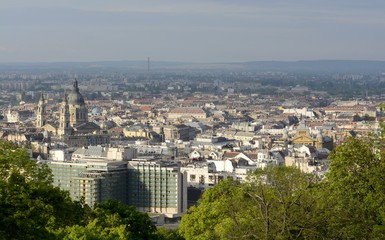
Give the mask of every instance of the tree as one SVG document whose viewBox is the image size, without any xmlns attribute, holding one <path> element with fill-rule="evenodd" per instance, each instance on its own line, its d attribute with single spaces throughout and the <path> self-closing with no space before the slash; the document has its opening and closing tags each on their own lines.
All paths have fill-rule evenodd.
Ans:
<svg viewBox="0 0 385 240">
<path fill-rule="evenodd" d="M 327 181 L 325 184 L 323 200 L 323 207 L 327 220 L 327 231 L 329 237 L 343 239 L 352 238 L 357 239 L 380 238 L 385 238 L 385 185 L 383 184 L 385 175 L 384 147 L 383 140 L 380 135 L 370 139 L 366 138 L 359 139 L 351 138 L 341 146 L 334 150 L 330 156 L 330 172 L 327 176 Z"/>
<path fill-rule="evenodd" d="M 256 172 L 250 176 L 249 187 L 247 193 L 253 199 L 254 205 L 252 213 L 260 223 L 256 229 L 257 235 L 264 239 L 284 239 L 315 238 L 320 237 L 318 230 L 319 223 L 316 216 L 316 205 L 318 200 L 317 193 L 319 190 L 319 180 L 315 175 L 302 173 L 299 169 L 292 167 L 270 167 Z"/>
<path fill-rule="evenodd" d="M 47 165 L 38 165 L 35 161 L 31 161 L 28 153 L 26 149 L 20 148 L 16 146 L 10 142 L 0 141 L 0 180 L 6 181 L 14 174 L 18 174 L 24 177 L 27 182 L 39 182 L 49 184 L 52 182 L 52 174 Z"/>
<path fill-rule="evenodd" d="M 321 224 L 316 216 L 316 207 L 318 200 L 317 193 L 319 184 L 317 178 L 313 175 L 301 173 L 299 169 L 288 167 L 269 167 L 263 170 L 259 170 L 249 176 L 248 181 L 243 183 L 229 179 L 220 183 L 212 189 L 207 190 L 203 195 L 198 206 L 191 208 L 188 214 L 183 216 L 180 226 L 180 233 L 187 239 L 292 239 L 321 237 L 317 227 Z"/>
<path fill-rule="evenodd" d="M 179 234 L 178 229 L 174 229 L 158 228 L 157 231 L 157 235 L 159 240 L 184 240 L 184 238 Z"/>
<path fill-rule="evenodd" d="M 68 193 L 56 188 L 51 185 L 52 177 L 50 170 L 46 165 L 39 165 L 34 161 L 30 160 L 28 154 L 25 149 L 19 148 L 8 142 L 0 142 L 0 170 L 1 174 L 0 179 L 0 239 L 51 239 L 54 235 L 49 231 L 51 229 L 81 221 L 83 208 L 79 203 L 72 202 Z"/>
<path fill-rule="evenodd" d="M 85 225 L 74 225 L 55 231 L 57 239 L 92 239 L 99 240 L 109 239 L 113 240 L 118 239 L 128 239 L 137 240 L 156 239 L 156 229 L 149 217 L 146 213 L 141 213 L 136 210 L 135 207 L 126 205 L 113 200 L 109 200 L 101 204 L 96 205 Z"/>
<path fill-rule="evenodd" d="M 205 191 L 202 197 L 199 201 L 199 205 L 191 207 L 186 215 L 183 216 L 180 225 L 180 232 L 183 237 L 187 239 L 219 239 L 224 229 L 227 229 L 228 225 L 237 219 L 242 218 L 241 213 L 243 210 L 246 195 L 244 193 L 240 183 L 231 179 L 228 179 L 221 182 L 213 188 Z"/>
</svg>

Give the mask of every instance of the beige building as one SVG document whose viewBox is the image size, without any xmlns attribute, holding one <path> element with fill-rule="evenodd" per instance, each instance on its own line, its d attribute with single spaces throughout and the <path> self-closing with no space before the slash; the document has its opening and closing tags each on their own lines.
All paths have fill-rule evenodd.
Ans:
<svg viewBox="0 0 385 240">
<path fill-rule="evenodd" d="M 123 131 L 124 137 L 135 138 L 150 138 L 152 137 L 151 130 L 147 127 L 146 127 L 139 125 L 133 125 L 135 126 L 126 127 Z"/>
<path fill-rule="evenodd" d="M 291 140 L 292 144 L 305 145 L 309 145 L 314 146 L 317 148 L 326 148 L 330 150 L 332 150 L 334 146 L 333 145 L 333 139 L 327 136 L 323 136 L 320 131 L 315 137 L 311 135 L 304 125 L 300 125 L 297 129 L 297 133 Z"/>
<path fill-rule="evenodd" d="M 194 107 L 187 107 L 183 108 L 176 108 L 170 111 L 169 110 L 168 117 L 170 119 L 177 119 L 181 118 L 182 119 L 186 118 L 205 119 L 207 118 L 207 114 L 206 113 L 203 109 Z"/>
</svg>

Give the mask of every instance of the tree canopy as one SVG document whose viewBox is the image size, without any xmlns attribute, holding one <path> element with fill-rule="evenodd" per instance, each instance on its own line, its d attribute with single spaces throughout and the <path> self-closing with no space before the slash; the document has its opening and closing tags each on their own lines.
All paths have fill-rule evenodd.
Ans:
<svg viewBox="0 0 385 240">
<path fill-rule="evenodd" d="M 137 239 L 143 240 L 156 238 L 156 229 L 155 227 L 146 213 L 140 213 L 132 206 L 128 206 L 113 200 L 109 200 L 101 204 L 96 205 L 93 211 L 89 215 L 85 225 L 78 225 L 78 224 L 63 228 L 56 231 L 56 238 L 59 239 L 104 239 L 131 239 L 133 240 Z"/>
<path fill-rule="evenodd" d="M 199 202 L 199 205 L 190 209 L 188 214 L 183 217 L 180 226 L 180 231 L 186 239 L 293 239 L 308 236 L 313 236 L 314 229 L 318 226 L 314 223 L 312 209 L 316 202 L 316 195 L 312 194 L 318 180 L 312 175 L 306 174 L 302 174 L 298 169 L 290 167 L 273 167 L 257 171 L 249 176 L 249 182 L 243 183 L 230 179 L 221 182 L 215 187 L 206 191 Z"/>
<path fill-rule="evenodd" d="M 382 140 L 378 138 L 374 141 L 371 139 L 356 139 L 352 138 L 343 145 L 337 148 L 330 156 L 331 161 L 330 166 L 330 171 L 327 175 L 327 180 L 324 188 L 323 203 L 322 207 L 327 216 L 327 231 L 330 238 L 338 238 L 345 239 L 349 238 L 362 239 L 381 239 L 385 238 L 384 218 L 385 208 L 385 187 L 384 183 L 385 175 L 385 162 L 383 149 L 376 147 L 375 143 Z"/>
</svg>

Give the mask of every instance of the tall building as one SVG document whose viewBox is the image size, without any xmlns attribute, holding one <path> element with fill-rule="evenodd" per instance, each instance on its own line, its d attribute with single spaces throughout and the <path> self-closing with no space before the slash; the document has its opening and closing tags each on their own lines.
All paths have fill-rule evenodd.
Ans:
<svg viewBox="0 0 385 240">
<path fill-rule="evenodd" d="M 44 96 L 42 92 L 39 99 L 38 106 L 36 116 L 37 116 L 36 123 L 36 128 L 41 128 L 45 125 L 46 117 L 46 106 Z"/>
<path fill-rule="evenodd" d="M 72 199 L 77 200 L 84 198 L 86 204 L 92 207 L 97 203 L 100 203 L 108 199 L 115 199 L 121 202 L 135 206 L 140 211 L 164 214 L 166 218 L 179 218 L 187 209 L 187 177 L 186 173 L 182 173 L 179 165 L 175 163 L 163 162 L 149 158 L 135 158 L 137 153 L 136 149 L 126 147 L 110 148 L 106 148 L 98 146 L 90 146 L 90 147 L 77 149 L 72 155 L 71 161 L 65 160 L 65 154 L 60 154 L 57 150 L 48 165 L 51 169 L 53 174 L 53 185 L 69 192 Z"/>
<path fill-rule="evenodd" d="M 72 90 L 68 96 L 68 100 L 70 117 L 70 126 L 75 127 L 81 124 L 88 122 L 88 112 L 86 107 L 85 102 L 83 97 L 79 91 L 78 85 L 78 81 L 76 79 L 73 81 L 73 85 Z"/>
<path fill-rule="evenodd" d="M 162 213 L 169 218 L 177 218 L 187 211 L 187 179 L 186 174 L 181 172 L 179 165 L 174 163 L 167 163 L 158 161 L 151 159 L 134 159 L 128 163 L 128 203 L 137 207 L 139 211 Z"/>
<path fill-rule="evenodd" d="M 59 126 L 57 131 L 59 136 L 68 135 L 70 135 L 72 132 L 72 128 L 70 125 L 70 115 L 68 102 L 66 93 L 64 96 L 62 103 L 61 102 L 60 113 Z"/>
<path fill-rule="evenodd" d="M 51 169 L 53 174 L 53 185 L 59 187 L 63 190 L 69 191 L 70 195 L 73 200 L 79 200 L 83 197 L 86 204 L 92 207 L 97 203 L 100 203 L 108 199 L 115 199 L 123 203 L 127 203 L 127 160 L 131 159 L 136 156 L 136 150 L 131 148 L 106 148 L 98 146 L 91 146 L 86 148 L 79 148 L 73 153 L 70 161 L 64 161 L 56 160 L 50 161 L 48 165 Z"/>
</svg>

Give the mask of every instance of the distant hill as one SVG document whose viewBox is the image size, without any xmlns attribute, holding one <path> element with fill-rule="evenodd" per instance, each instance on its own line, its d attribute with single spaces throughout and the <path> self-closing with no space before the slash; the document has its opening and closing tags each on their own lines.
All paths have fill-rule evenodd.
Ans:
<svg viewBox="0 0 385 240">
<path fill-rule="evenodd" d="M 198 63 L 178 62 L 152 61 L 150 64 L 150 70 L 155 72 L 162 71 L 181 71 L 185 70 L 192 71 L 271 71 L 294 72 L 301 72 L 332 73 L 336 72 L 341 73 L 380 73 L 385 72 L 385 61 L 349 60 L 308 60 L 304 61 L 259 61 L 245 62 L 223 63 Z M 147 71 L 147 61 L 100 61 L 96 62 L 70 62 L 24 63 L 0 63 L 0 71 L 80 71 L 84 72 L 113 71 L 125 71 L 129 72 L 136 71 L 143 72 Z"/>
<path fill-rule="evenodd" d="M 311 72 L 309 71 L 318 72 L 362 72 L 366 73 L 381 72 L 385 72 L 385 61 L 377 61 L 355 60 L 310 60 L 308 61 L 297 61 L 293 62 L 275 61 L 260 61 L 243 63 L 242 65 L 246 66 L 247 68 L 254 69 L 274 70 L 287 71 L 293 71 L 295 72 L 302 71 Z"/>
</svg>

